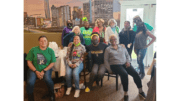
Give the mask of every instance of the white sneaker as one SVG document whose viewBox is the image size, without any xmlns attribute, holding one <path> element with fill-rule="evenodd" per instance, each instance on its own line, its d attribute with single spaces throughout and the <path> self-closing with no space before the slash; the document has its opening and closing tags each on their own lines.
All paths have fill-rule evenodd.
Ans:
<svg viewBox="0 0 180 101">
<path fill-rule="evenodd" d="M 75 92 L 74 97 L 77 98 L 79 97 L 80 91 L 81 90 L 75 90 Z"/>
<path fill-rule="evenodd" d="M 70 88 L 67 88 L 66 95 L 70 95 L 70 94 L 72 87 L 68 87 Z"/>
</svg>

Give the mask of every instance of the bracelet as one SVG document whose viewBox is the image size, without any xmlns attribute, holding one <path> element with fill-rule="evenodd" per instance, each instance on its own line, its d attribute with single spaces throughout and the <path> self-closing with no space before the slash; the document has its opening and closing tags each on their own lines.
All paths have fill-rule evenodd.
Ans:
<svg viewBox="0 0 180 101">
<path fill-rule="evenodd" d="M 37 70 L 34 70 L 36 71 L 33 71 L 35 74 Z"/>
<path fill-rule="evenodd" d="M 42 72 L 43 70 L 45 74 L 46 71 L 43 69 Z"/>
</svg>

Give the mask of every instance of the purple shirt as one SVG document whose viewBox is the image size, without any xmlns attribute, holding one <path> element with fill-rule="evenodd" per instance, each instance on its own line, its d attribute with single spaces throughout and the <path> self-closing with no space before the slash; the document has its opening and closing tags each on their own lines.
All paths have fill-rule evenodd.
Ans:
<svg viewBox="0 0 180 101">
<path fill-rule="evenodd" d="M 62 44 L 63 46 L 63 37 L 64 37 L 71 31 L 73 30 L 67 27 L 65 28 L 63 29 L 65 30 L 63 30 L 61 38 Z"/>
</svg>

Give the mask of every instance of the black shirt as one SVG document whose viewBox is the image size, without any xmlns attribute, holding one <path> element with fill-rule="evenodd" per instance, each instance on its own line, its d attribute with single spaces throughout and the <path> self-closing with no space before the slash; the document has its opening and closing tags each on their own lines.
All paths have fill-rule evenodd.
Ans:
<svg viewBox="0 0 180 101">
<path fill-rule="evenodd" d="M 93 64 L 103 64 L 104 62 L 104 55 L 105 49 L 106 49 L 108 45 L 104 44 L 106 43 L 100 42 L 98 46 L 94 46 L 91 44 L 86 47 L 87 52 L 91 51 L 92 58 Z"/>
</svg>

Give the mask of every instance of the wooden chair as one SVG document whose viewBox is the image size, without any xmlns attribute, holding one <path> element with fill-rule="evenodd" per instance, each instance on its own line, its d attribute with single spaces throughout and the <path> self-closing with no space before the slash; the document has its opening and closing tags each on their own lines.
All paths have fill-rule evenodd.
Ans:
<svg viewBox="0 0 180 101">
<path fill-rule="evenodd" d="M 87 58 L 88 53 L 87 52 L 85 53 L 84 54 L 83 67 L 83 72 L 82 70 L 83 74 L 80 73 L 80 76 L 84 76 L 84 85 L 86 85 L 86 77 L 89 73 L 90 72 L 86 73 L 86 70 Z"/>
<path fill-rule="evenodd" d="M 107 70 L 104 76 L 108 76 L 108 81 L 109 79 L 109 77 L 115 77 L 116 79 L 116 91 L 118 91 L 118 74 L 114 73 L 110 74 L 110 72 L 109 74 Z M 101 80 L 101 88 L 103 85 L 103 77 Z"/>
</svg>

